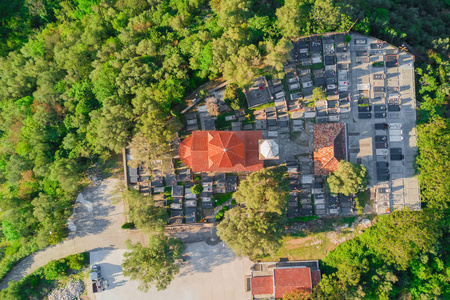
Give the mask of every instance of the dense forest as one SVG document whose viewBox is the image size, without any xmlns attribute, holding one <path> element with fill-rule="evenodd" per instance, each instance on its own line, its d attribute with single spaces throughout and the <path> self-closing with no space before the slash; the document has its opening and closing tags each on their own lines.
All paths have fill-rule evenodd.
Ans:
<svg viewBox="0 0 450 300">
<path fill-rule="evenodd" d="M 239 0 L 19 0 L 0 3 L 0 196 L 1 219 L 2 223 L 0 277 L 4 275 L 17 260 L 38 249 L 58 242 L 66 236 L 66 222 L 83 178 L 91 164 L 101 164 L 129 143 L 147 144 L 155 157 L 165 151 L 164 145 L 173 138 L 175 128 L 166 122 L 168 118 L 177 119 L 177 106 L 186 94 L 210 79 L 221 78 L 232 80 L 242 87 L 258 74 L 278 73 L 292 46 L 290 39 L 303 35 L 350 29 L 380 38 L 396 45 L 405 44 L 416 56 L 418 98 L 421 102 L 418 123 L 419 153 L 417 161 L 424 210 L 419 213 L 401 212 L 380 219 L 378 223 L 359 238 L 343 244 L 330 254 L 324 262 L 326 274 L 316 297 L 326 299 L 364 299 L 450 297 L 449 283 L 450 263 L 447 216 L 450 200 L 450 126 L 446 112 L 450 88 L 449 42 L 450 18 L 448 1 L 395 0 L 307 0 L 263 1 Z"/>
</svg>

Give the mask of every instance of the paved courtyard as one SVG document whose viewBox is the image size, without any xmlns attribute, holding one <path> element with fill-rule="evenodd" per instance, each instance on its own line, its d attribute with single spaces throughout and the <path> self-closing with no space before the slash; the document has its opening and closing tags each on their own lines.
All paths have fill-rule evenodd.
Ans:
<svg viewBox="0 0 450 300">
<path fill-rule="evenodd" d="M 394 47 L 388 45 L 379 50 L 370 50 L 369 45 L 378 42 L 375 38 L 354 34 L 350 43 L 351 69 L 350 91 L 351 97 L 351 112 L 349 120 L 345 120 L 348 124 L 349 160 L 353 163 L 361 163 L 366 166 L 370 176 L 370 186 L 375 188 L 376 194 L 376 209 L 379 214 L 388 213 L 394 210 L 406 207 L 416 210 L 420 209 L 420 194 L 417 177 L 415 177 L 413 164 L 417 151 L 416 132 L 415 128 L 416 112 L 414 81 L 414 63 L 410 53 L 400 52 Z M 374 130 L 374 123 L 385 123 L 390 126 L 397 125 L 401 136 L 401 140 L 395 141 L 388 140 L 389 150 L 393 154 L 393 148 L 405 157 L 399 160 L 392 160 L 389 155 L 377 155 L 375 136 L 391 135 L 391 130 Z M 364 91 L 371 100 L 375 109 L 372 113 L 372 117 L 368 119 L 358 119 L 358 100 Z M 377 67 L 373 65 L 374 62 L 381 61 L 385 62 L 395 53 L 398 57 L 398 65 L 394 67 Z M 378 179 L 379 163 L 385 163 L 389 166 L 390 180 Z M 377 116 L 376 107 L 388 107 L 393 104 L 398 104 L 402 108 L 398 111 L 387 110 L 384 117 Z M 361 61 L 357 55 L 358 51 L 368 51 L 370 55 L 367 61 Z M 360 85 L 369 84 L 369 89 L 365 91 L 358 90 Z M 366 42 L 357 45 L 357 40 Z M 376 75 L 383 76 L 377 79 Z M 382 92 L 376 91 L 377 87 Z"/>
<path fill-rule="evenodd" d="M 109 287 L 105 292 L 95 294 L 97 300 L 126 300 L 130 299 L 137 300 L 143 299 L 188 300 L 248 300 L 250 296 L 249 292 L 244 292 L 244 276 L 250 274 L 250 268 L 253 263 L 247 258 L 237 258 L 231 249 L 220 243 L 214 246 L 210 246 L 203 242 L 188 244 L 185 253 L 187 260 L 183 264 L 179 273 L 166 290 L 158 291 L 154 288 L 150 289 L 148 293 L 143 293 L 138 290 L 138 282 L 129 280 L 123 276 L 121 266 L 124 250 L 112 250 L 106 249 L 91 252 L 91 264 L 100 264 L 102 271 L 102 276 L 109 282 Z"/>
</svg>

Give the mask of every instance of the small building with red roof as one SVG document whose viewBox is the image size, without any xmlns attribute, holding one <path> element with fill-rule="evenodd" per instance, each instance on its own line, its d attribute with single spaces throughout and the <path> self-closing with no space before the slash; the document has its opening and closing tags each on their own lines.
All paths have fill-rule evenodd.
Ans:
<svg viewBox="0 0 450 300">
<path fill-rule="evenodd" d="M 263 263 L 256 263 L 251 267 L 252 272 L 250 276 L 250 287 L 252 299 L 281 299 L 285 294 L 295 290 L 300 290 L 308 294 L 312 293 L 314 287 L 319 284 L 321 277 L 318 260 L 312 260 L 310 261 L 275 262 Z"/>
<path fill-rule="evenodd" d="M 258 141 L 262 139 L 262 131 L 194 131 L 191 136 L 182 141 L 179 147 L 179 155 L 182 162 L 190 167 L 193 172 L 238 172 L 243 171 L 251 172 L 263 169 L 263 161 L 259 159 L 259 154 Z"/>
<path fill-rule="evenodd" d="M 326 124 L 314 124 L 314 175 L 321 176 L 319 175 L 325 176 L 332 172 L 336 171 L 339 161 L 343 160 L 347 160 L 347 137 L 345 124 L 341 123 L 330 123 Z"/>
</svg>

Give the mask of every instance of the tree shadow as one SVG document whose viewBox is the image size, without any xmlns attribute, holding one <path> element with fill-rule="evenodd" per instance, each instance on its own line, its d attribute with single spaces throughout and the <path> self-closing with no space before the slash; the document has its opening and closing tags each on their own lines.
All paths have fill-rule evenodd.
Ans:
<svg viewBox="0 0 450 300">
<path fill-rule="evenodd" d="M 89 201 L 87 206 L 79 202 L 75 203 L 72 218 L 73 223 L 77 226 L 77 231 L 69 235 L 69 238 L 80 237 L 92 234 L 98 234 L 105 231 L 111 223 L 108 217 L 115 208 L 111 201 L 112 197 L 109 192 L 109 187 L 107 183 L 103 183 L 102 185 L 98 186 L 89 187 L 82 192 L 85 201 Z"/>
<path fill-rule="evenodd" d="M 181 277 L 191 275 L 195 273 L 207 273 L 212 272 L 214 268 L 227 264 L 231 262 L 236 259 L 236 256 L 231 249 L 227 247 L 223 242 L 221 242 L 213 246 L 211 246 L 203 242 L 188 244 L 183 256 L 185 260 L 181 266 L 179 276 Z"/>
</svg>

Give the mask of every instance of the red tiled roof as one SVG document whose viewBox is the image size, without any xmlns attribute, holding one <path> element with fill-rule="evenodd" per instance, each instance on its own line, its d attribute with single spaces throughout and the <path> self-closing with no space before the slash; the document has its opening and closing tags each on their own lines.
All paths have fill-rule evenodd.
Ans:
<svg viewBox="0 0 450 300">
<path fill-rule="evenodd" d="M 283 295 L 295 289 L 299 289 L 303 291 L 311 293 L 312 291 L 312 284 L 311 273 L 310 268 L 304 267 L 306 268 L 278 268 L 274 269 L 275 298 L 277 299 L 283 297 Z"/>
<path fill-rule="evenodd" d="M 259 276 L 257 277 L 252 277 L 251 280 L 251 287 L 252 295 L 272 295 L 273 293 L 273 280 L 272 276 Z"/>
<path fill-rule="evenodd" d="M 241 131 L 237 132 L 223 131 L 194 131 L 191 137 L 189 137 L 182 141 L 179 148 L 179 154 L 180 158 L 185 164 L 190 166 L 194 172 L 209 171 L 231 172 L 236 171 L 257 171 L 263 168 L 263 162 L 259 160 L 258 145 L 258 140 L 262 139 L 262 131 Z"/>
<path fill-rule="evenodd" d="M 342 123 L 334 123 L 332 124 L 318 124 L 314 125 L 314 171 L 315 175 L 327 175 L 337 169 L 337 165 L 340 160 L 346 160 L 346 144 L 345 125 Z"/>
<path fill-rule="evenodd" d="M 184 164 L 189 165 L 191 164 L 191 153 L 192 137 L 188 137 L 180 144 L 179 149 L 179 155 Z"/>
</svg>

